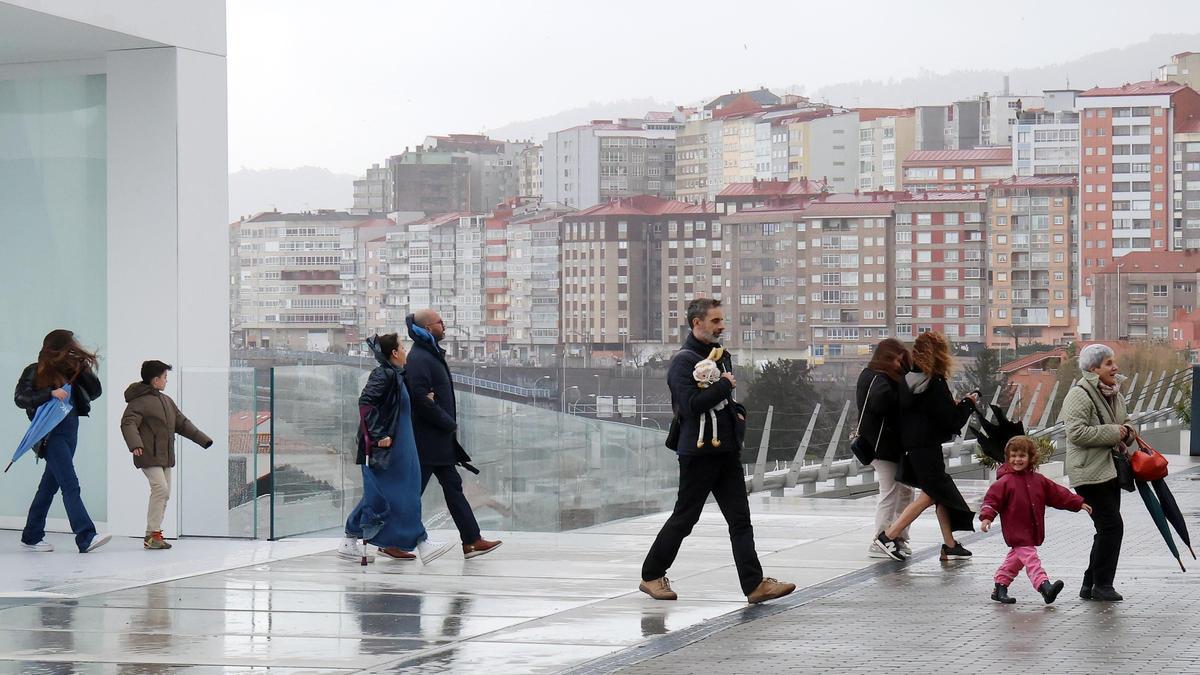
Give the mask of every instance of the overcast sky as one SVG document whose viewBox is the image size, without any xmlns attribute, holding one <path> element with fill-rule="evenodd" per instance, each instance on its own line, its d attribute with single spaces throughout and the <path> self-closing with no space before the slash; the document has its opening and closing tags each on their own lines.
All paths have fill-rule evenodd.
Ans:
<svg viewBox="0 0 1200 675">
<path fill-rule="evenodd" d="M 600 101 L 650 97 L 679 104 L 695 102 L 732 89 L 799 84 L 809 89 L 851 80 L 900 78 L 926 71 L 1040 66 L 1146 40 L 1155 33 L 1200 29 L 1200 2 L 1159 0 L 1071 2 L 1012 0 L 1001 3 L 970 3 L 960 0 L 815 2 L 700 0 L 682 2 L 542 0 L 461 0 L 454 2 L 420 2 L 416 0 L 229 0 L 230 170 L 319 166 L 352 175 L 430 134 L 480 131 Z"/>
</svg>

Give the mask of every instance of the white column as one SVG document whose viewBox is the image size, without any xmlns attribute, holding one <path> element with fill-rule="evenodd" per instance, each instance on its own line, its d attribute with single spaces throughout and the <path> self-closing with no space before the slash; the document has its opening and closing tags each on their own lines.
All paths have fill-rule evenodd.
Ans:
<svg viewBox="0 0 1200 675">
<path fill-rule="evenodd" d="M 108 526 L 115 535 L 141 536 L 144 531 L 148 486 L 142 473 L 134 468 L 119 431 L 123 388 L 138 379 L 141 361 L 156 358 L 175 365 L 169 392 L 188 416 L 217 442 L 208 452 L 177 438 L 177 463 L 164 529 L 166 536 L 178 535 L 181 508 L 189 513 L 188 522 L 205 524 L 205 534 L 227 534 L 228 342 L 228 254 L 225 224 L 227 196 L 226 75 L 224 57 L 170 47 L 111 52 L 107 54 L 108 108 L 108 317 L 107 388 L 113 399 L 108 408 Z"/>
</svg>

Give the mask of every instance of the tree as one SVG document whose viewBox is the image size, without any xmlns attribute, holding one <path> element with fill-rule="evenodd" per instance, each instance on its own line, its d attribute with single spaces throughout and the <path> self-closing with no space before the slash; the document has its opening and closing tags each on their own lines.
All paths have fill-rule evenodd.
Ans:
<svg viewBox="0 0 1200 675">
<path fill-rule="evenodd" d="M 747 408 L 749 419 L 742 462 L 755 463 L 768 407 L 774 407 L 772 426 L 768 455 L 769 459 L 793 460 L 816 403 L 822 403 L 821 419 L 817 424 L 810 442 L 810 449 L 828 444 L 841 404 L 837 402 L 825 402 L 812 381 L 811 372 L 803 361 L 780 359 L 765 363 L 747 386 L 739 380 L 739 392 L 745 386 L 746 395 L 743 401 Z"/>
<path fill-rule="evenodd" d="M 982 349 L 972 363 L 964 372 L 964 377 L 969 387 L 980 391 L 980 401 L 990 402 L 996 390 L 1003 386 L 1006 378 L 999 372 L 1000 364 L 999 354 L 996 349 Z"/>
<path fill-rule="evenodd" d="M 1078 365 L 1078 344 L 1073 342 L 1066 346 L 1065 355 L 1061 360 L 1056 372 L 1057 390 L 1056 398 L 1052 412 L 1051 423 L 1057 420 L 1064 399 L 1073 383 L 1080 378 L 1081 374 Z"/>
</svg>

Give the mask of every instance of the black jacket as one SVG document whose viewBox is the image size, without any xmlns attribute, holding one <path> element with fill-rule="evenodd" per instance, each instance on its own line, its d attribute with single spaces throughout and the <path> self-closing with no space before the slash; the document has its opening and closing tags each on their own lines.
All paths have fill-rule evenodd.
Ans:
<svg viewBox="0 0 1200 675">
<path fill-rule="evenodd" d="M 405 372 L 390 362 L 389 355 L 383 354 L 375 338 L 368 338 L 367 343 L 380 365 L 372 371 L 361 393 L 359 400 L 360 419 L 362 420 L 357 438 L 356 464 L 363 465 L 367 460 L 366 453 L 368 443 L 374 445 L 385 437 L 396 439 L 395 425 L 400 406 L 405 404 L 402 384 Z"/>
<path fill-rule="evenodd" d="M 424 466 L 451 466 L 457 463 L 456 440 L 456 399 L 450 370 L 445 358 L 445 351 L 433 341 L 428 332 L 415 326 L 411 315 L 406 318 L 409 336 L 413 341 L 413 347 L 407 358 L 405 382 L 412 400 L 413 416 L 413 427 L 420 463 Z M 433 399 L 428 398 L 432 391 Z"/>
<path fill-rule="evenodd" d="M 668 372 L 668 383 L 673 411 L 680 422 L 680 435 L 676 450 L 680 455 L 713 454 L 728 452 L 740 453 L 741 445 L 735 422 L 735 407 L 732 400 L 733 386 L 724 378 L 702 390 L 693 377 L 693 370 L 699 361 L 708 357 L 712 349 L 721 345 L 703 343 L 693 335 L 689 334 L 680 351 L 672 359 Z M 707 428 L 702 440 L 700 436 L 701 416 L 723 400 L 727 400 L 730 404 L 714 414 L 720 443 L 719 448 L 712 445 L 712 427 Z M 718 363 L 721 372 L 732 372 L 732 360 L 727 351 Z"/>
<path fill-rule="evenodd" d="M 917 370 L 906 376 L 905 386 L 900 386 L 900 395 L 901 443 L 905 453 L 911 453 L 915 450 L 939 448 L 960 433 L 973 411 L 973 405 L 968 401 L 954 401 L 947 382 L 942 376 L 929 378 Z"/>
<path fill-rule="evenodd" d="M 899 384 L 895 382 L 885 373 L 865 368 L 858 378 L 856 390 L 856 400 L 860 416 L 858 428 L 859 436 L 873 448 L 878 459 L 895 462 L 900 462 L 903 454 L 900 433 L 899 396 Z"/>
<path fill-rule="evenodd" d="M 15 388 L 14 399 L 16 406 L 26 411 L 28 417 L 31 421 L 38 408 L 52 398 L 53 387 L 41 388 L 36 387 L 36 378 L 37 364 L 35 363 L 26 367 L 22 373 Z M 82 417 L 89 416 L 92 401 L 98 399 L 102 394 L 101 382 L 90 368 L 85 368 L 77 377 L 72 387 L 71 401 L 76 414 Z"/>
</svg>

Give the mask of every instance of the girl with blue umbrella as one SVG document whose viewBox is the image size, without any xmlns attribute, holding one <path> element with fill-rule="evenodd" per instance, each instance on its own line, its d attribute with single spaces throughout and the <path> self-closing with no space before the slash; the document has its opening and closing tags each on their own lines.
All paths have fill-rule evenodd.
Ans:
<svg viewBox="0 0 1200 675">
<path fill-rule="evenodd" d="M 25 410 L 31 422 L 42 406 L 53 401 L 70 404 L 70 412 L 47 433 L 41 444 L 46 466 L 28 513 L 27 522 L 21 537 L 22 547 L 30 551 L 49 552 L 54 547 L 44 540 L 46 519 L 55 494 L 60 491 L 79 552 L 91 552 L 111 540 L 110 534 L 98 534 L 82 500 L 79 481 L 73 461 L 78 439 L 79 418 L 89 416 L 92 401 L 100 397 L 103 388 L 96 374 L 98 356 L 82 347 L 70 330 L 58 329 L 46 334 L 37 362 L 25 368 L 17 384 L 14 397 L 15 405 Z"/>
</svg>

